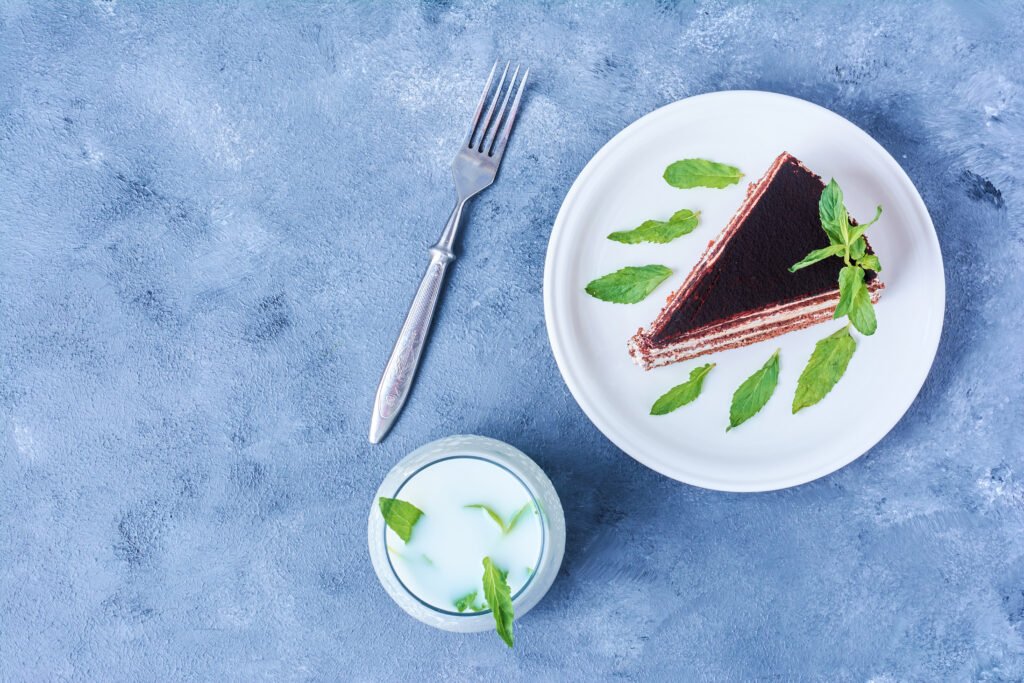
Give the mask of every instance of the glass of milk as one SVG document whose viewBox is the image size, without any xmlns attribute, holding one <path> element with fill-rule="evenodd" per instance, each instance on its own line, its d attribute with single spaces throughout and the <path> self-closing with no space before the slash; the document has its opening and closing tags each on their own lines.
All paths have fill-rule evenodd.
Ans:
<svg viewBox="0 0 1024 683">
<path fill-rule="evenodd" d="M 565 529 L 563 510 L 553 485 L 537 464 L 519 450 L 503 442 L 480 436 L 462 435 L 431 442 L 413 451 L 390 471 L 377 492 L 369 515 L 368 536 L 370 555 L 376 573 L 387 592 L 408 614 L 427 624 L 450 631 L 467 632 L 494 630 L 495 621 L 485 601 L 482 583 L 484 556 L 506 573 L 517 621 L 547 593 L 560 567 L 564 551 Z M 422 510 L 407 543 L 386 525 L 378 504 L 380 497 L 401 499 Z"/>
</svg>

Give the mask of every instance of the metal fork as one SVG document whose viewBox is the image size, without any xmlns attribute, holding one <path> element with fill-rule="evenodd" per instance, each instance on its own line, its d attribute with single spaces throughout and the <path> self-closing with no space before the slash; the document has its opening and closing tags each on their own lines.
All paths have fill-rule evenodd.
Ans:
<svg viewBox="0 0 1024 683">
<path fill-rule="evenodd" d="M 493 183 L 504 153 L 529 73 L 527 68 L 520 79 L 518 65 L 506 85 L 510 62 L 506 64 L 492 95 L 492 86 L 498 63 L 491 70 L 477 106 L 465 141 L 453 160 L 453 173 L 457 197 L 456 204 L 437 243 L 429 249 L 430 260 L 377 389 L 369 433 L 369 443 L 378 443 L 390 430 L 407 398 L 424 348 L 448 266 L 455 258 L 453 247 L 463 211 L 468 201 Z M 481 118 L 490 93 L 490 99 L 485 115 Z M 508 107 L 513 89 L 516 94 Z"/>
</svg>

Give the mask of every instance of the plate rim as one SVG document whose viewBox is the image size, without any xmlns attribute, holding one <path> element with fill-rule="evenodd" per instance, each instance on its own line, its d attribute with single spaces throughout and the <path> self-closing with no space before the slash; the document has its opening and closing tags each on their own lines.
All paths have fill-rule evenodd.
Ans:
<svg viewBox="0 0 1024 683">
<path fill-rule="evenodd" d="M 784 489 L 812 482 L 842 469 L 865 454 L 883 440 L 902 419 L 918 397 L 934 365 L 943 330 L 946 304 L 945 266 L 940 243 L 930 214 L 916 186 L 903 168 L 881 144 L 856 124 L 830 109 L 801 98 L 769 91 L 740 89 L 709 92 L 683 98 L 657 108 L 638 118 L 610 138 L 588 161 L 573 182 L 563 201 L 553 224 L 546 251 L 543 282 L 543 295 L 545 322 L 550 346 L 559 371 L 573 398 L 593 425 L 621 451 L 642 465 L 676 481 L 705 489 L 729 492 L 764 492 Z M 877 436 L 867 440 L 867 446 L 854 446 L 849 454 L 825 462 L 822 466 L 800 473 L 763 480 L 760 484 L 727 481 L 688 473 L 685 478 L 663 466 L 661 462 L 652 462 L 637 456 L 617 430 L 595 418 L 599 413 L 573 373 L 567 352 L 556 333 L 557 326 L 554 315 L 554 255 L 568 215 L 590 177 L 609 155 L 642 129 L 651 125 L 658 119 L 697 100 L 727 99 L 731 98 L 763 98 L 815 109 L 850 126 L 861 142 L 874 149 L 883 163 L 888 166 L 908 189 L 912 207 L 927 222 L 929 246 L 937 254 L 940 277 L 933 290 L 938 304 L 930 340 L 922 355 L 928 358 L 919 376 L 910 378 L 913 389 L 891 414 L 891 418 Z"/>
</svg>

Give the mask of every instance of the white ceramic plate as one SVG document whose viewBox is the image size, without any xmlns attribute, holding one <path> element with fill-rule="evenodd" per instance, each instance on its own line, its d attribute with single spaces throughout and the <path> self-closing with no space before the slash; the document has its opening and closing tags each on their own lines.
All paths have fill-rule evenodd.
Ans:
<svg viewBox="0 0 1024 683">
<path fill-rule="evenodd" d="M 766 491 L 812 481 L 845 466 L 872 447 L 897 423 L 919 392 L 933 361 L 941 332 L 945 298 L 943 264 L 934 227 L 919 193 L 894 159 L 866 133 L 837 114 L 803 100 L 766 92 L 730 91 L 692 97 L 651 112 L 619 133 L 595 155 L 572 186 L 556 219 L 547 254 L 544 288 L 546 322 L 555 358 L 571 392 L 594 424 L 623 451 L 659 473 L 690 484 L 725 491 Z M 716 237 L 743 200 L 748 182 L 757 180 L 781 151 L 789 151 L 826 180 L 836 177 L 852 217 L 869 220 L 880 203 L 885 213 L 867 234 L 884 267 L 881 277 L 886 286 L 876 310 L 879 330 L 871 338 L 855 334 L 859 345 L 844 377 L 823 401 L 792 416 L 791 403 L 798 376 L 817 341 L 841 326 L 839 320 L 759 343 L 647 371 L 632 363 L 625 347 L 629 337 L 654 319 L 668 295 L 680 285 L 710 240 Z M 617 305 L 596 300 L 583 291 L 588 281 L 625 266 L 659 263 L 673 268 L 674 274 L 639 305 Z M 726 434 L 731 395 L 743 380 L 760 367 L 776 348 L 781 348 L 781 374 L 775 394 L 759 415 Z M 746 175 L 740 183 L 725 189 L 676 189 L 663 182 L 662 173 L 671 162 L 696 156 L 739 166 Z M 605 239 L 611 231 L 633 228 L 647 218 L 666 218 L 683 207 L 703 212 L 696 231 L 667 244 L 624 245 Z M 709 361 L 718 364 L 707 377 L 701 397 L 667 416 L 649 416 L 650 407 L 661 394 L 686 379 L 691 368 Z"/>
</svg>

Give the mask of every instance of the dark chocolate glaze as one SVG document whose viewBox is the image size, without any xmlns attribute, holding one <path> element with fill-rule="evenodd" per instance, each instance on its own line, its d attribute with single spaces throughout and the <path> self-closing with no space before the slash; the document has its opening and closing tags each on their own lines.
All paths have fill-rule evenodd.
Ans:
<svg viewBox="0 0 1024 683">
<path fill-rule="evenodd" d="M 655 344 L 667 343 L 693 330 L 748 312 L 836 290 L 839 272 L 844 264 L 841 258 L 829 258 L 791 274 L 788 269 L 813 250 L 829 246 L 828 237 L 821 227 L 818 205 L 824 185 L 821 179 L 791 157 L 783 163 L 765 191 L 736 230 L 713 265 L 701 275 L 690 295 L 679 306 L 661 329 L 652 331 L 650 341 Z M 872 280 L 875 274 L 868 271 L 866 280 Z"/>
</svg>

